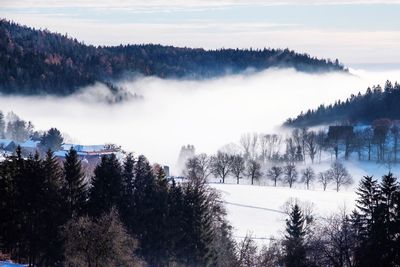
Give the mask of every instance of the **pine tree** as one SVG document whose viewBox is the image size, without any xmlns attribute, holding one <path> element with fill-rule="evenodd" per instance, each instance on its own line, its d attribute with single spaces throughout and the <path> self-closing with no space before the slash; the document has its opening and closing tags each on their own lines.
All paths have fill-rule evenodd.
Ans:
<svg viewBox="0 0 400 267">
<path fill-rule="evenodd" d="M 286 222 L 286 232 L 284 242 L 284 249 L 285 253 L 284 257 L 285 267 L 304 267 L 308 266 L 306 257 L 305 238 L 306 233 L 304 228 L 304 224 L 305 220 L 299 207 L 296 203 L 293 207 L 288 220 Z"/>
<path fill-rule="evenodd" d="M 101 157 L 101 162 L 96 168 L 94 172 L 94 176 L 92 180 L 92 186 L 90 190 L 89 199 L 89 211 L 92 216 L 99 216 L 106 212 L 108 212 L 114 207 L 120 209 L 121 205 L 122 189 L 123 189 L 122 184 L 122 168 L 115 154 L 107 155 Z"/>
<path fill-rule="evenodd" d="M 65 158 L 63 170 L 64 174 L 63 192 L 64 198 L 66 202 L 66 212 L 69 219 L 76 215 L 80 215 L 84 213 L 86 205 L 87 193 L 87 186 L 85 182 L 85 178 L 84 174 L 82 170 L 81 162 L 78 155 L 76 150 L 72 146 Z"/>
</svg>

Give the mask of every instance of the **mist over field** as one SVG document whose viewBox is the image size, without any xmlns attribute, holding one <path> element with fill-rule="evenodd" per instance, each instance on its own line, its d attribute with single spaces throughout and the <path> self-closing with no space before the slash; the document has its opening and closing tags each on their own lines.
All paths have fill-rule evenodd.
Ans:
<svg viewBox="0 0 400 267">
<path fill-rule="evenodd" d="M 287 118 L 295 116 L 309 108 L 314 108 L 322 103 L 329 104 L 338 99 L 344 99 L 359 92 L 364 92 L 368 86 L 382 84 L 388 79 L 395 81 L 400 77 L 400 71 L 369 71 L 352 69 L 351 74 L 333 73 L 319 75 L 300 73 L 290 69 L 283 70 L 269 70 L 258 73 L 229 76 L 217 79 L 200 81 L 170 80 L 148 77 L 122 81 L 118 83 L 132 92 L 143 96 L 143 99 L 135 99 L 111 105 L 104 101 L 97 101 L 109 96 L 104 86 L 98 85 L 83 89 L 80 93 L 65 98 L 49 97 L 26 97 L 4 96 L 0 97 L 0 107 L 3 112 L 13 111 L 26 120 L 32 121 L 37 129 L 44 130 L 54 126 L 72 137 L 72 141 L 83 144 L 92 144 L 115 143 L 121 146 L 126 150 L 145 155 L 153 162 L 157 162 L 174 167 L 181 145 L 192 144 L 196 147 L 196 152 L 214 153 L 225 144 L 238 141 L 243 132 L 274 132 Z"/>
</svg>

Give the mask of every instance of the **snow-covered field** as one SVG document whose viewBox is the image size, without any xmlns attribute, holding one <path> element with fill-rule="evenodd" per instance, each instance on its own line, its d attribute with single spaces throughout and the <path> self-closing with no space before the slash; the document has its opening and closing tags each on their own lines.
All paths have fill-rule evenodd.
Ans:
<svg viewBox="0 0 400 267">
<path fill-rule="evenodd" d="M 234 237 L 239 240 L 250 233 L 259 243 L 268 243 L 271 237 L 277 238 L 281 237 L 285 228 L 285 220 L 287 216 L 284 212 L 284 204 L 291 199 L 296 200 L 301 204 L 311 205 L 314 216 L 318 219 L 340 211 L 344 208 L 349 213 L 355 206 L 355 200 L 357 197 L 355 191 L 363 175 L 373 175 L 377 178 L 388 172 L 388 166 L 376 164 L 375 162 L 368 162 L 350 161 L 344 163 L 347 168 L 354 179 L 354 185 L 347 188 L 343 188 L 340 192 L 336 192 L 331 185 L 327 191 L 323 191 L 321 185 L 314 181 L 312 188 L 308 191 L 304 185 L 297 183 L 293 189 L 281 184 L 277 187 L 270 186 L 268 182 L 264 180 L 256 185 L 249 185 L 247 180 L 239 181 L 244 184 L 237 185 L 233 179 L 229 179 L 227 184 L 215 183 L 209 183 L 212 187 L 220 191 L 226 207 L 228 215 L 228 219 L 234 228 Z M 316 172 L 322 171 L 329 168 L 329 162 L 324 162 L 313 166 Z M 400 173 L 400 165 L 391 166 L 391 170 L 397 177 Z M 301 170 L 305 166 L 299 165 L 297 169 Z"/>
<path fill-rule="evenodd" d="M 302 203 L 312 204 L 314 213 L 320 216 L 326 216 L 332 213 L 337 212 L 345 206 L 347 211 L 353 209 L 356 196 L 353 190 L 349 190 L 338 192 L 331 190 L 325 192 L 320 189 L 313 190 L 299 189 L 291 189 L 286 187 L 259 186 L 228 184 L 212 184 L 211 186 L 219 190 L 225 203 L 228 214 L 228 219 L 234 228 L 234 234 L 235 238 L 240 239 L 249 234 L 254 238 L 261 242 L 266 241 L 272 237 L 280 237 L 285 226 L 285 220 L 288 216 L 283 212 L 284 203 L 291 199 L 295 199 Z"/>
</svg>

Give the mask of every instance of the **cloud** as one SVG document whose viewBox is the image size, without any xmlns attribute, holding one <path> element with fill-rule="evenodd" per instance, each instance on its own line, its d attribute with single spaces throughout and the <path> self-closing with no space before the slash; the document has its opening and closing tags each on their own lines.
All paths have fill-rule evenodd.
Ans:
<svg viewBox="0 0 400 267">
<path fill-rule="evenodd" d="M 337 99 L 344 99 L 353 93 L 364 92 L 368 86 L 399 77 L 400 71 L 386 72 L 376 72 L 356 71 L 356 75 L 347 75 L 335 73 L 320 75 L 310 75 L 287 69 L 285 70 L 270 70 L 250 75 L 236 75 L 217 79 L 202 81 L 166 80 L 150 77 L 121 82 L 127 89 L 144 96 L 144 101 L 129 101 L 121 104 L 107 105 L 102 102 L 88 101 L 89 94 L 80 94 L 65 98 L 43 97 L 0 97 L 0 105 L 3 112 L 12 110 L 25 119 L 31 120 L 38 129 L 58 128 L 84 144 L 98 144 L 111 142 L 122 145 L 125 149 L 147 155 L 151 161 L 174 166 L 181 146 L 185 144 L 194 144 L 199 152 L 214 153 L 225 144 L 238 141 L 243 132 L 271 132 L 289 117 L 295 116 L 303 110 L 316 107 L 322 103 L 330 103 Z"/>
<path fill-rule="evenodd" d="M 42 0 L 21 0 L 17 1 L 13 0 L 3 0 L 2 3 L 3 7 L 23 8 L 40 7 L 44 8 L 75 7 L 106 8 L 171 8 L 175 9 L 187 8 L 210 7 L 222 7 L 236 5 L 289 5 L 293 4 L 297 5 L 302 4 L 315 4 L 319 5 L 334 4 L 400 4 L 400 0 L 285 0 L 281 1 L 271 0 L 221 0 L 217 1 L 209 0 L 171 0 L 167 1 L 161 0 L 121 0 L 117 1 L 107 0 L 74 0 L 64 1 Z"/>
</svg>

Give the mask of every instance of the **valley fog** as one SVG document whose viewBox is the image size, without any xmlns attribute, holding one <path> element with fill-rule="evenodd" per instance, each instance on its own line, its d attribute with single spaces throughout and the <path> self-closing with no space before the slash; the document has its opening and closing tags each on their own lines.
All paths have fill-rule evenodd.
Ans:
<svg viewBox="0 0 400 267">
<path fill-rule="evenodd" d="M 400 71 L 388 71 L 374 72 L 359 70 L 351 70 L 352 75 L 333 73 L 320 75 L 300 73 L 290 69 L 284 70 L 269 70 L 255 74 L 237 75 L 205 81 L 166 80 L 156 78 L 139 78 L 132 81 L 124 81 L 119 84 L 142 96 L 144 100 L 134 100 L 112 105 L 97 101 L 105 92 L 105 88 L 101 85 L 82 89 L 81 93 L 66 98 L 50 97 L 14 97 L 4 96 L 0 97 L 0 109 L 5 113 L 12 110 L 22 118 L 33 122 L 36 129 L 41 130 L 56 127 L 70 136 L 73 142 L 84 144 L 93 144 L 114 143 L 122 146 L 124 150 L 146 155 L 150 161 L 172 166 L 172 174 L 182 145 L 191 144 L 195 146 L 197 152 L 214 153 L 225 144 L 238 141 L 242 133 L 249 132 L 273 132 L 288 118 L 298 115 L 302 111 L 349 97 L 353 93 L 364 92 L 368 86 L 384 83 L 388 79 L 394 81 L 400 77 Z"/>
</svg>

